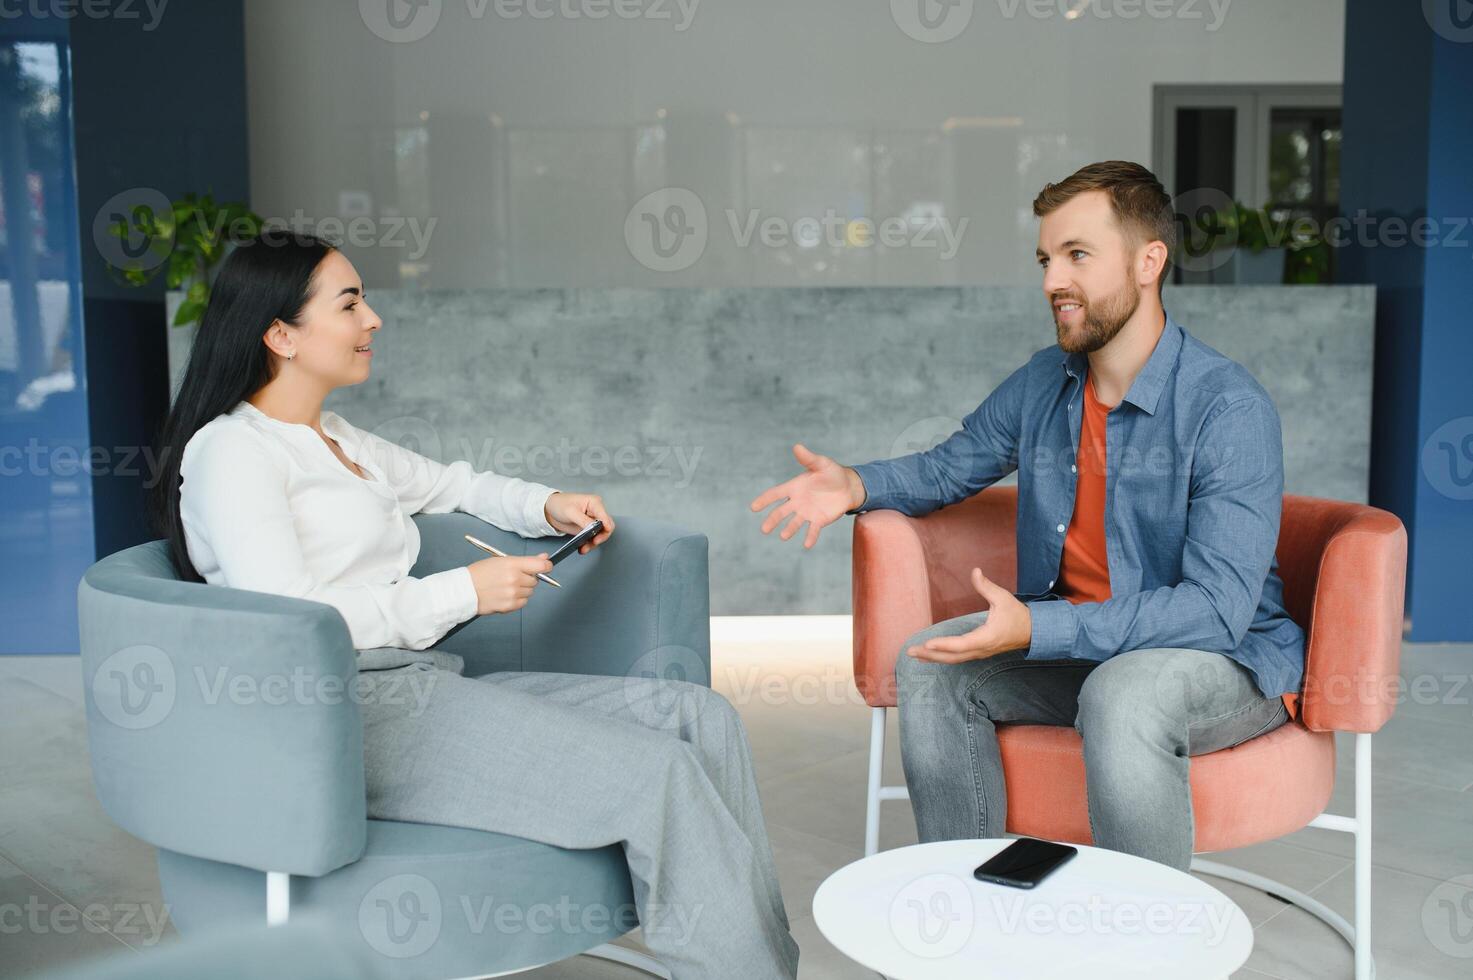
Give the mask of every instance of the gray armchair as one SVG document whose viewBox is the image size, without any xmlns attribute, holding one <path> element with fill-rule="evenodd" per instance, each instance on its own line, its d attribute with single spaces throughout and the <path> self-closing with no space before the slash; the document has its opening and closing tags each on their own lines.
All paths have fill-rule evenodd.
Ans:
<svg viewBox="0 0 1473 980">
<path fill-rule="evenodd" d="M 328 604 L 180 581 L 160 540 L 104 557 L 89 569 L 79 586 L 78 601 L 90 752 L 97 796 L 113 821 L 157 848 L 162 889 L 179 931 L 256 918 L 284 922 L 290 909 L 309 909 L 338 923 L 345 942 L 364 945 L 389 977 L 459 977 L 516 972 L 585 952 L 669 976 L 652 958 L 607 942 L 638 925 L 622 848 L 567 850 L 520 838 L 454 827 L 366 819 L 361 717 L 352 691 L 358 663 L 343 618 Z M 436 648 L 462 656 L 469 676 L 510 669 L 629 675 L 651 674 L 710 684 L 707 538 L 663 522 L 623 517 L 607 545 L 557 566 L 562 589 L 541 589 L 521 613 L 473 618 L 442 639 Z M 563 539 L 525 540 L 460 513 L 416 516 L 423 544 L 414 575 L 423 575 L 482 557 L 461 535 L 470 532 L 512 554 L 536 554 Z"/>
</svg>

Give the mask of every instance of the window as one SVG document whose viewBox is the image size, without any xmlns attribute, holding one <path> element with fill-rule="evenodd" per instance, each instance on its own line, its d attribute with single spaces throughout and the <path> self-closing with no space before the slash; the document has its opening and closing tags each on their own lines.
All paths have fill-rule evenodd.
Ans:
<svg viewBox="0 0 1473 980">
<path fill-rule="evenodd" d="M 1315 85 L 1233 86 L 1158 85 L 1154 92 L 1153 169 L 1174 198 L 1187 204 L 1187 223 L 1194 222 L 1191 212 L 1214 208 L 1234 200 L 1251 209 L 1264 208 L 1275 222 L 1307 217 L 1321 227 L 1338 213 L 1339 202 L 1341 129 L 1340 87 Z M 1283 253 L 1275 250 L 1255 254 L 1246 249 L 1208 254 L 1199 242 L 1173 270 L 1174 283 L 1278 282 L 1283 273 Z"/>
</svg>

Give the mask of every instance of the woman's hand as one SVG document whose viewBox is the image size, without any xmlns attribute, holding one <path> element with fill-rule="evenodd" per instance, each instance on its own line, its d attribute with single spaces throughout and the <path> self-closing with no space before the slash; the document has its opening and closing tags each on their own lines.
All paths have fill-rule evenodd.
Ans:
<svg viewBox="0 0 1473 980">
<path fill-rule="evenodd" d="M 468 565 L 478 597 L 477 615 L 512 612 L 524 608 L 538 581 L 536 574 L 550 572 L 553 566 L 546 552 L 535 556 L 517 557 L 490 557 Z"/>
<path fill-rule="evenodd" d="M 603 529 L 579 548 L 579 554 L 586 554 L 607 540 L 614 530 L 614 521 L 608 513 L 601 499 L 598 495 L 556 492 L 548 498 L 545 505 L 545 515 L 549 524 L 561 532 L 570 535 L 575 534 L 595 519 L 603 521 Z"/>
</svg>

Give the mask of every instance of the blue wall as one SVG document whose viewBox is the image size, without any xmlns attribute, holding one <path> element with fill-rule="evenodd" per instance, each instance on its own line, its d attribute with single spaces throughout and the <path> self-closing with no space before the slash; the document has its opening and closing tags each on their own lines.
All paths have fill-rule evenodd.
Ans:
<svg viewBox="0 0 1473 980">
<path fill-rule="evenodd" d="M 36 22 L 0 18 L 0 211 L 4 218 L 4 242 L 0 249 L 0 481 L 0 649 L 6 652 L 60 652 L 76 649 L 75 584 L 94 556 L 92 487 L 84 466 L 90 441 L 85 383 L 87 363 L 82 327 L 78 228 L 73 160 L 68 38 L 65 23 L 53 19 Z"/>
<path fill-rule="evenodd" d="M 242 0 L 212 0 L 208 3 L 170 4 L 156 21 L 136 16 L 141 5 L 112 5 L 135 16 L 60 15 L 56 6 L 22 7 L 20 16 L 0 18 L 0 53 L 24 44 L 30 72 L 0 68 L 0 152 L 7 240 L 0 248 L 0 282 L 8 286 L 0 327 L 14 323 L 0 350 L 15 349 L 0 365 L 0 614 L 0 653 L 64 653 L 77 651 L 75 591 L 80 576 L 96 557 L 154 537 L 145 512 L 146 490 L 155 473 L 149 455 L 168 403 L 163 278 L 140 290 L 121 285 L 94 242 L 94 218 L 114 195 L 137 188 L 154 189 L 172 201 L 188 191 L 212 191 L 223 201 L 249 196 Z M 35 80 L 39 44 L 50 45 L 56 78 L 50 84 Z M 22 117 L 41 118 L 50 125 L 21 125 Z M 55 103 L 50 117 L 36 107 Z"/>
<path fill-rule="evenodd" d="M 157 536 L 147 521 L 146 496 L 154 471 L 142 449 L 152 445 L 169 406 L 163 275 L 141 289 L 120 284 L 91 240 L 91 219 L 118 193 L 145 187 L 174 201 L 188 192 L 214 191 L 217 200 L 248 200 L 248 144 L 242 0 L 211 0 L 205 3 L 170 3 L 152 30 L 143 30 L 141 20 L 78 17 L 71 25 L 74 71 L 78 198 L 82 221 L 82 272 L 87 349 L 93 368 L 88 381 L 92 441 L 114 465 L 93 474 L 96 554 L 105 555 Z M 123 463 L 136 450 L 135 464 Z"/>
<path fill-rule="evenodd" d="M 1433 4 L 1348 0 L 1344 86 L 1344 145 L 1342 207 L 1348 217 L 1364 211 L 1377 220 L 1379 231 L 1367 246 L 1358 242 L 1345 249 L 1340 266 L 1344 281 L 1374 283 L 1378 286 L 1376 387 L 1373 405 L 1371 502 L 1399 515 L 1410 531 L 1407 611 L 1415 641 L 1473 641 L 1473 605 L 1467 601 L 1467 577 L 1473 543 L 1473 337 L 1470 327 L 1473 269 L 1473 183 L 1467 166 L 1473 152 L 1473 23 L 1463 0 L 1440 0 Z M 1390 221 L 1412 222 L 1420 217 L 1434 221 L 1428 245 L 1398 244 Z"/>
</svg>

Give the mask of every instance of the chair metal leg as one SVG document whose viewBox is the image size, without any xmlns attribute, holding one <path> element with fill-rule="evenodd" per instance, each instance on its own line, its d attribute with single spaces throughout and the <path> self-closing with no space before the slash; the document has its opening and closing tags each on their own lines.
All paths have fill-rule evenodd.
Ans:
<svg viewBox="0 0 1473 980">
<path fill-rule="evenodd" d="M 1259 889 L 1294 905 L 1327 924 L 1341 936 L 1354 952 L 1354 980 L 1373 980 L 1376 974 L 1372 950 L 1371 912 L 1372 903 L 1371 796 L 1371 734 L 1357 733 L 1355 747 L 1355 814 L 1352 818 L 1334 814 L 1322 814 L 1311 821 L 1311 826 L 1353 834 L 1355 844 L 1353 869 L 1355 899 L 1354 926 L 1342 916 L 1312 896 L 1272 879 L 1210 860 L 1193 858 L 1191 870 Z"/>
<path fill-rule="evenodd" d="M 268 926 L 277 926 L 286 924 L 289 918 L 290 904 L 290 874 L 281 872 L 266 872 L 266 917 Z"/>
<path fill-rule="evenodd" d="M 865 856 L 877 854 L 880 816 L 880 795 L 886 731 L 887 711 L 886 707 L 873 707 L 872 712 L 865 834 Z"/>
<path fill-rule="evenodd" d="M 891 710 L 886 707 L 872 707 L 869 711 L 869 787 L 865 795 L 865 858 L 879 850 L 879 805 L 886 800 L 910 800 L 910 788 L 903 785 L 881 785 L 885 764 L 885 718 Z"/>
<path fill-rule="evenodd" d="M 1371 951 L 1372 941 L 1371 915 L 1372 909 L 1372 735 L 1368 733 L 1357 733 L 1355 743 L 1355 865 L 1355 929 L 1354 948 L 1356 980 L 1371 980 L 1374 974 L 1374 964 Z"/>
<path fill-rule="evenodd" d="M 910 799 L 907 785 L 886 786 L 881 783 L 886 739 L 886 730 L 888 707 L 872 707 L 872 718 L 866 811 L 865 842 L 865 855 L 870 856 L 878 851 L 880 819 L 880 803 L 887 800 L 906 800 Z"/>
</svg>

